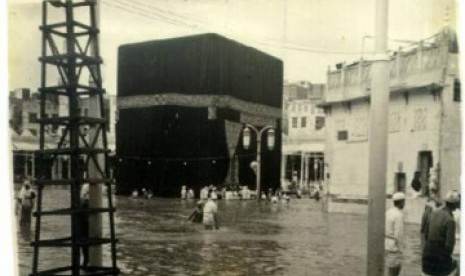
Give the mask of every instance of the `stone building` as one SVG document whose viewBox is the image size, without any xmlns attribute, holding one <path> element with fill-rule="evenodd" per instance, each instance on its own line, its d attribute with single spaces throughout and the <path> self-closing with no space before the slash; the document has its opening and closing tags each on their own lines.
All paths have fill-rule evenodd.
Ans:
<svg viewBox="0 0 465 276">
<path fill-rule="evenodd" d="M 40 114 L 40 101 L 39 94 L 31 92 L 29 88 L 19 88 L 10 92 L 9 99 L 9 108 L 10 112 L 9 117 L 10 126 L 17 132 L 20 133 L 26 129 L 30 131 L 36 136 L 39 132 L 39 125 L 37 121 Z M 53 97 L 47 97 L 45 107 L 45 115 L 50 118 L 59 116 L 58 99 Z"/>
<path fill-rule="evenodd" d="M 33 93 L 27 88 L 19 88 L 10 92 L 9 97 L 9 119 L 11 143 L 11 149 L 13 153 L 13 175 L 15 181 L 20 181 L 25 177 L 35 177 L 36 165 L 34 151 L 39 149 L 39 135 L 40 127 L 38 121 L 40 110 L 40 99 L 38 93 Z M 45 116 L 49 117 L 58 117 L 59 110 L 58 109 L 57 98 L 49 97 L 46 100 Z M 46 132 L 45 139 L 46 144 L 50 144 L 55 141 L 50 134 L 58 129 L 56 128 Z"/>
<path fill-rule="evenodd" d="M 295 184 L 295 188 L 308 189 L 310 183 L 320 183 L 324 178 L 324 159 L 325 119 L 323 109 L 316 106 L 323 101 L 324 85 L 320 84 L 312 84 L 308 82 L 300 82 L 298 83 L 285 83 L 283 97 L 283 128 L 287 130 L 283 132 L 283 145 L 281 170 L 282 184 L 291 183 Z"/>
<path fill-rule="evenodd" d="M 9 99 L 9 117 L 11 148 L 13 152 L 14 176 L 15 181 L 19 181 L 26 177 L 34 177 L 36 170 L 36 159 L 34 151 L 39 149 L 39 141 L 40 125 L 38 121 L 40 117 L 40 93 L 31 92 L 29 88 L 19 88 L 10 92 Z M 115 143 L 116 105 L 116 96 L 111 95 L 106 98 L 104 103 L 106 116 L 110 121 L 107 129 L 108 145 L 109 149 L 115 150 Z M 45 108 L 45 113 L 46 117 L 50 118 L 62 116 L 68 116 L 69 105 L 63 97 L 50 97 L 46 99 Z M 58 179 L 66 175 L 69 169 L 68 160 L 59 155 L 57 162 L 54 162 L 50 173 L 54 179 Z M 60 136 L 58 134 L 63 131 L 62 127 L 57 125 L 45 130 L 45 143 L 47 148 L 56 147 Z M 88 115 L 89 111 L 89 101 L 86 99 L 79 103 L 82 117 Z"/>
<path fill-rule="evenodd" d="M 390 55 L 390 90 L 387 169 L 387 194 L 402 190 L 413 200 L 411 206 L 423 206 L 419 202 L 425 199 L 429 192 L 429 185 L 436 185 L 441 196 L 451 189 L 460 189 L 460 179 L 461 125 L 460 120 L 460 86 L 458 62 L 458 49 L 456 35 L 452 30 L 446 28 L 432 37 L 405 48 L 400 48 Z M 329 187 L 328 192 L 332 197 L 330 208 L 337 210 L 348 209 L 337 204 L 343 202 L 351 202 L 366 203 L 368 191 L 368 171 L 369 117 L 372 65 L 371 61 L 360 60 L 350 64 L 344 64 L 335 70 L 329 70 L 327 74 L 327 88 L 324 102 L 321 106 L 325 107 L 327 135 L 325 150 L 329 171 L 327 180 Z M 421 187 L 417 193 L 410 184 L 416 173 L 421 181 Z"/>
</svg>

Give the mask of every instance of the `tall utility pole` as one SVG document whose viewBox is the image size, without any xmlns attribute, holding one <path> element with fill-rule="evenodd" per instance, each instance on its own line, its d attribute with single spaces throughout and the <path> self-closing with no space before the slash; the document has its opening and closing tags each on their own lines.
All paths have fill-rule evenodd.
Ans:
<svg viewBox="0 0 465 276">
<path fill-rule="evenodd" d="M 386 194 L 387 148 L 388 107 L 389 103 L 389 59 L 387 53 L 388 8 L 388 0 L 376 0 L 375 23 L 375 60 L 372 66 L 372 76 L 370 114 L 369 159 L 369 168 L 368 229 L 367 258 L 367 275 L 384 275 L 384 253 Z"/>
<path fill-rule="evenodd" d="M 89 214 L 89 237 L 96 238 L 102 238 L 102 213 Z M 89 208 L 103 208 L 102 195 L 102 185 L 91 185 L 89 188 Z M 101 107 L 101 100 L 98 94 L 89 96 L 89 116 L 97 118 L 103 119 L 103 111 Z M 98 245 L 93 247 L 89 248 L 89 264 L 92 266 L 102 266 L 102 245 Z M 103 168 L 105 163 L 103 156 L 100 155 L 96 157 L 94 161 L 89 163 L 89 178 L 98 178 L 99 174 L 98 167 Z M 99 135 L 99 126 L 95 125 L 89 129 L 89 141 L 95 141 L 95 147 L 99 148 L 103 147 L 102 135 Z M 91 25 L 95 26 L 95 28 L 100 29 L 100 0 L 94 0 L 94 16 L 91 16 Z M 89 49 L 91 56 L 100 56 L 98 43 L 94 43 L 93 47 Z M 97 82 L 96 84 L 90 76 L 89 81 L 89 87 L 98 88 Z M 95 75 L 100 73 L 97 66 L 95 66 L 90 68 L 93 70 Z M 98 40 L 99 33 L 95 34 L 95 35 Z M 106 129 L 101 129 L 101 131 L 106 131 Z"/>
<path fill-rule="evenodd" d="M 48 275 L 68 275 L 72 276 L 89 275 L 120 275 L 116 263 L 116 245 L 114 222 L 114 211 L 109 168 L 106 130 L 107 121 L 103 115 L 104 90 L 102 84 L 100 67 L 102 60 L 99 54 L 98 29 L 96 25 L 96 0 L 42 0 L 42 54 L 40 60 L 42 67 L 40 94 L 41 99 L 40 114 L 40 150 L 35 153 L 39 156 L 40 172 L 36 182 L 38 189 L 35 232 L 33 244 L 34 250 L 31 276 Z M 42 210 L 42 199 L 45 185 L 67 185 L 69 189 L 69 205 L 65 208 Z M 41 235 L 41 222 L 51 216 L 63 216 L 71 221 L 71 229 L 68 235 L 44 239 Z M 47 266 L 45 270 L 41 270 L 40 250 L 46 248 L 69 248 L 69 251 L 59 251 L 59 255 L 69 253 L 69 263 L 58 267 Z M 65 99 L 69 104 L 68 113 L 56 118 L 45 118 L 45 99 L 50 96 Z M 64 156 L 71 161 L 70 172 L 66 179 L 53 179 L 50 175 L 50 165 L 59 160 L 59 156 Z M 63 131 L 55 148 L 46 148 L 44 139 L 46 126 L 57 125 L 63 126 Z M 101 264 L 101 249 L 104 244 L 109 244 L 111 261 L 107 267 Z M 93 98 L 90 115 L 83 115 L 78 105 L 89 98 Z M 108 238 L 101 235 L 101 214 L 108 214 Z M 85 184 L 89 184 L 89 207 L 86 207 L 80 196 Z M 47 75 L 50 71 L 59 73 L 60 84 L 48 84 Z M 106 185 L 107 207 L 102 207 L 101 185 Z M 85 248 L 89 248 L 93 256 L 90 256 L 90 265 L 83 264 Z M 66 48 L 60 52 L 57 46 L 60 42 L 65 42 Z M 90 139 L 82 130 L 92 128 Z M 53 8 L 54 18 L 48 18 L 48 10 Z M 90 77 L 92 85 L 89 85 L 86 76 Z M 85 229 L 86 221 L 90 224 L 89 229 Z M 88 16 L 79 17 L 87 12 Z"/>
</svg>

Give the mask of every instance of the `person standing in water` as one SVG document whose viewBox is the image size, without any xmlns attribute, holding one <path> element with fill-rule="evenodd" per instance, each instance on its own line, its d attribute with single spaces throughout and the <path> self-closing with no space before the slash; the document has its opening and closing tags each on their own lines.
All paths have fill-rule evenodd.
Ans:
<svg viewBox="0 0 465 276">
<path fill-rule="evenodd" d="M 21 208 L 20 217 L 20 228 L 22 236 L 26 240 L 30 240 L 31 224 L 32 212 L 34 205 L 34 200 L 36 196 L 35 192 L 32 189 L 31 183 L 27 179 L 23 185 L 20 191 L 18 199 Z"/>
<path fill-rule="evenodd" d="M 190 221 L 194 223 L 202 223 L 203 221 L 203 200 L 202 202 L 201 200 L 197 202 L 197 206 L 188 218 L 187 221 Z"/>
<path fill-rule="evenodd" d="M 203 209 L 203 223 L 205 227 L 206 230 L 212 230 L 213 228 L 217 230 L 219 229 L 218 223 L 217 212 L 217 205 L 215 201 L 211 196 L 209 193 L 208 198 L 208 199 Z"/>
<path fill-rule="evenodd" d="M 80 208 L 83 212 L 78 215 L 79 225 L 79 232 L 80 238 L 85 239 L 89 239 L 89 214 L 85 212 L 89 209 L 89 184 L 86 183 L 82 185 L 80 193 Z M 89 245 L 81 245 L 82 259 L 82 265 L 85 270 L 88 266 L 89 262 Z"/>
<path fill-rule="evenodd" d="M 449 275 L 452 273 L 456 273 L 458 263 L 452 256 L 454 251 L 456 236 L 456 222 L 454 218 L 454 212 L 457 208 L 460 202 L 460 194 L 456 191 L 452 191 L 447 194 L 445 201 L 445 205 L 441 208 L 434 210 L 428 217 L 425 230 L 425 241 L 422 254 L 422 270 L 424 274 L 431 275 Z"/>
<path fill-rule="evenodd" d="M 400 275 L 401 267 L 402 267 L 403 251 L 405 247 L 405 243 L 403 234 L 404 232 L 404 219 L 403 210 L 405 206 L 405 194 L 401 192 L 398 192 L 392 195 L 393 205 L 386 213 L 386 220 L 385 225 L 386 229 L 385 236 L 385 260 L 389 276 L 396 276 Z"/>
</svg>

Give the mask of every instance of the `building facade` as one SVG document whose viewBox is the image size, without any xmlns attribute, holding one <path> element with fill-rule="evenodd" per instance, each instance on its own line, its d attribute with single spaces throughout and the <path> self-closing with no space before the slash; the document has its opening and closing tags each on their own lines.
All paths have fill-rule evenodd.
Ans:
<svg viewBox="0 0 465 276">
<path fill-rule="evenodd" d="M 38 119 L 40 115 L 40 101 L 39 94 L 31 92 L 29 88 L 19 88 L 10 92 L 9 99 L 10 102 L 9 107 L 9 119 L 10 125 L 16 132 L 20 133 L 24 130 L 29 130 L 36 136 L 39 132 L 39 126 Z M 51 118 L 59 116 L 59 107 L 57 98 L 50 97 L 46 99 L 45 117 Z"/>
<path fill-rule="evenodd" d="M 426 198 L 433 186 L 437 187 L 440 196 L 445 194 L 448 190 L 460 188 L 460 167 L 461 137 L 460 110 L 460 84 L 458 66 L 458 48 L 455 33 L 447 28 L 428 40 L 421 41 L 407 48 L 400 48 L 390 56 L 390 89 L 387 170 L 387 195 L 399 191 L 406 192 L 409 198 Z M 328 71 L 325 101 L 321 106 L 325 107 L 327 134 L 325 150 L 329 171 L 327 180 L 329 187 L 328 194 L 332 196 L 333 202 L 359 201 L 368 198 L 368 175 L 369 121 L 372 62 L 361 60 L 349 65 L 344 64 L 338 69 Z M 415 176 L 421 181 L 421 187 L 416 191 L 411 184 Z"/>
<path fill-rule="evenodd" d="M 312 84 L 308 82 L 301 82 L 297 83 L 285 83 L 283 96 L 284 100 L 283 105 L 283 123 L 287 131 L 283 132 L 283 146 L 281 172 L 283 187 L 291 183 L 294 187 L 304 190 L 308 189 L 311 184 L 321 183 L 324 178 L 324 150 L 325 128 L 325 117 L 323 108 L 316 106 L 323 101 L 324 85 L 320 84 Z"/>
<path fill-rule="evenodd" d="M 10 92 L 9 99 L 9 116 L 11 147 L 13 152 L 14 181 L 20 181 L 25 178 L 34 178 L 37 170 L 36 161 L 36 157 L 34 151 L 39 149 L 39 145 L 40 125 L 38 121 L 40 117 L 40 93 L 31 92 L 29 88 L 19 88 Z M 108 149 L 115 150 L 115 127 L 117 115 L 116 106 L 116 96 L 109 95 L 105 100 L 104 105 L 105 110 L 104 113 L 109 120 L 109 124 L 107 128 Z M 46 99 L 45 117 L 50 118 L 68 116 L 69 106 L 67 101 L 63 98 L 51 97 Z M 50 173 L 53 179 L 59 179 L 66 176 L 69 170 L 69 163 L 67 159 L 59 155 L 51 167 Z M 56 147 L 59 141 L 57 133 L 64 131 L 63 127 L 57 125 L 45 130 L 45 141 L 46 147 L 51 148 Z M 90 108 L 89 100 L 85 99 L 79 103 L 82 116 L 87 116 Z"/>
<path fill-rule="evenodd" d="M 36 159 L 34 151 L 39 149 L 39 136 L 40 126 L 38 122 L 40 111 L 40 101 L 39 94 L 31 92 L 29 88 L 19 88 L 10 92 L 9 97 L 9 119 L 11 143 L 11 148 L 13 152 L 13 173 L 14 181 L 20 181 L 26 177 L 35 177 L 36 169 Z M 49 97 L 46 101 L 45 115 L 50 118 L 59 116 L 57 98 Z M 46 131 L 45 140 L 46 144 L 51 144 L 55 141 L 50 134 L 54 131 L 57 131 L 57 127 Z"/>
</svg>

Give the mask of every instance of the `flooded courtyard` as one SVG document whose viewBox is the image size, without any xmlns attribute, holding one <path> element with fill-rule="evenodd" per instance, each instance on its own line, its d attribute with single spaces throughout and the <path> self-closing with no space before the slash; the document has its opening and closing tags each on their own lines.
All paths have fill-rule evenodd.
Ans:
<svg viewBox="0 0 465 276">
<path fill-rule="evenodd" d="M 366 216 L 323 212 L 322 202 L 316 202 L 310 199 L 291 199 L 290 203 L 273 204 L 266 201 L 218 201 L 220 228 L 217 232 L 204 230 L 201 225 L 187 223 L 186 219 L 194 208 L 196 201 L 153 198 L 149 200 L 116 197 L 116 230 L 119 241 L 117 249 L 118 263 L 123 275 L 318 275 L 365 275 L 366 249 Z M 407 250 L 402 275 L 419 275 L 420 263 L 418 225 L 407 225 Z M 64 217 L 56 217 L 43 221 L 43 237 L 64 236 L 69 229 L 69 221 Z M 40 257 L 41 269 L 66 264 L 70 259 L 67 251 L 48 250 L 42 249 Z M 49 208 L 67 205 L 67 191 L 63 188 L 56 188 L 44 192 L 44 206 Z M 30 273 L 32 249 L 27 242 L 18 239 L 21 276 Z M 103 248 L 107 258 L 109 250 Z"/>
</svg>

